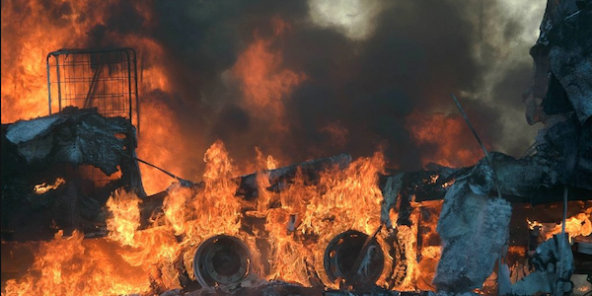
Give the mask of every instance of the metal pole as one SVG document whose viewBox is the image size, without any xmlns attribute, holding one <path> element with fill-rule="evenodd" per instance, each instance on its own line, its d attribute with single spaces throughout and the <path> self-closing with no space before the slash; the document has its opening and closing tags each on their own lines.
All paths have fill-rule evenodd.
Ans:
<svg viewBox="0 0 592 296">
<path fill-rule="evenodd" d="M 58 102 L 59 107 L 58 111 L 60 111 L 62 110 L 62 106 L 61 99 L 62 99 L 61 94 L 61 84 L 60 80 L 59 63 L 59 56 L 55 56 L 56 60 L 56 69 L 58 88 Z"/>
<path fill-rule="evenodd" d="M 493 172 L 493 176 L 495 185 L 498 193 L 498 197 L 501 199 L 502 197 L 498 179 L 494 169 L 492 160 L 487 150 L 481 140 L 476 131 L 470 122 L 467 116 L 455 95 L 451 93 L 452 97 L 461 113 L 467 124 L 471 130 L 478 142 L 484 152 L 487 161 Z"/>
<path fill-rule="evenodd" d="M 128 51 L 126 50 L 124 51 L 127 57 L 128 73 L 128 88 L 129 108 L 129 112 L 130 124 L 132 124 L 133 126 L 132 115 L 132 95 L 131 76 L 131 64 L 130 55 Z"/>
<path fill-rule="evenodd" d="M 134 63 L 133 62 L 134 68 L 134 74 L 135 90 L 136 108 L 137 128 L 138 133 L 137 134 L 139 138 L 140 130 L 140 106 L 139 102 L 138 85 L 137 63 L 137 58 L 136 51 L 133 49 L 129 49 L 132 51 L 133 55 Z"/>
<path fill-rule="evenodd" d="M 46 59 L 47 77 L 48 96 L 48 103 L 49 111 L 49 115 L 52 115 L 52 110 L 51 89 L 50 70 L 50 64 L 49 59 L 50 61 L 51 54 L 48 54 Z"/>
</svg>

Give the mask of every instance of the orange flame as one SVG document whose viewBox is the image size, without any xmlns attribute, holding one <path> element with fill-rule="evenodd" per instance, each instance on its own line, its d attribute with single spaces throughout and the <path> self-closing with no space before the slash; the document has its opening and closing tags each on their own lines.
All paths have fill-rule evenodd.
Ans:
<svg viewBox="0 0 592 296">
<path fill-rule="evenodd" d="M 251 113 L 253 117 L 267 119 L 273 123 L 272 127 L 280 129 L 285 128 L 285 123 L 281 120 L 285 114 L 284 103 L 283 101 L 287 95 L 291 93 L 292 89 L 306 79 L 305 73 L 298 73 L 288 69 L 282 68 L 283 59 L 280 52 L 274 52 L 271 48 L 274 39 L 264 39 L 256 36 L 255 39 L 239 57 L 232 70 L 233 75 L 241 82 L 244 96 L 243 107 Z M 272 24 L 275 34 L 275 38 L 281 37 L 282 34 L 290 29 L 290 25 L 278 17 L 272 18 Z"/>
<path fill-rule="evenodd" d="M 470 136 L 470 131 L 461 116 L 446 115 L 441 113 L 426 115 L 416 112 L 408 116 L 408 128 L 416 144 L 421 145 L 429 145 L 434 147 L 433 153 L 425 153 L 422 159 L 423 165 L 433 162 L 452 167 L 459 167 L 471 165 L 477 162 L 484 154 L 474 139 Z"/>
<path fill-rule="evenodd" d="M 61 230 L 53 241 L 42 244 L 29 273 L 19 280 L 8 280 L 5 295 L 117 295 L 131 293 L 145 293 L 151 291 L 156 287 L 163 289 L 179 288 L 178 271 L 174 263 L 185 246 L 197 244 L 207 237 L 221 233 L 237 235 L 240 225 L 240 203 L 234 196 L 238 185 L 232 180 L 234 169 L 222 142 L 217 141 L 205 154 L 206 170 L 204 176 L 205 188 L 197 193 L 189 188 L 174 187 L 164 203 L 165 217 L 165 225 L 159 225 L 159 219 L 149 229 L 139 230 L 140 222 L 140 200 L 137 196 L 120 191 L 115 192 L 107 202 L 107 207 L 113 217 L 107 219 L 108 239 L 83 240 L 83 235 L 77 232 L 70 237 L 64 239 Z M 185 234 L 183 241 L 178 242 L 173 234 Z M 122 269 L 114 272 L 109 269 L 119 265 Z"/>
<path fill-rule="evenodd" d="M 134 195 L 127 195 L 121 190 L 115 192 L 113 196 L 108 199 L 106 206 L 113 215 L 113 217 L 106 220 L 107 228 L 109 231 L 109 237 L 114 240 L 119 242 L 123 245 L 130 246 L 135 246 L 134 234 L 140 225 L 140 212 L 138 206 L 141 200 Z"/>
<path fill-rule="evenodd" d="M 54 183 L 55 184 L 50 184 L 44 183 L 35 185 L 34 189 L 34 193 L 38 195 L 41 195 L 46 193 L 52 190 L 54 190 L 61 186 L 61 185 L 65 184 L 65 180 L 62 178 L 57 178 Z"/>
<path fill-rule="evenodd" d="M 311 286 L 319 279 L 324 285 L 337 288 L 339 284 L 330 281 L 324 271 L 323 261 L 324 251 L 331 239 L 342 232 L 352 229 L 369 234 L 374 233 L 380 224 L 382 193 L 378 185 L 378 174 L 384 172 L 384 159 L 381 153 L 354 161 L 346 169 L 330 168 L 323 172 L 315 183 L 299 172 L 286 189 L 278 193 L 266 191 L 270 184 L 268 173 L 260 173 L 257 179 L 261 197 L 254 202 L 242 201 L 235 196 L 238 186 L 234 178 L 235 169 L 223 143 L 217 140 L 205 153 L 204 187 L 190 188 L 178 186 L 171 187 L 163 205 L 164 215 L 155 219 L 149 228 L 140 230 L 140 198 L 119 190 L 106 202 L 111 216 L 107 221 L 108 239 L 84 240 L 80 233 L 74 233 L 72 237 L 64 239 L 61 233 L 51 242 L 45 243 L 38 254 L 29 274 L 18 281 L 9 280 L 6 295 L 23 295 L 40 292 L 52 286 L 51 291 L 65 291 L 63 295 L 75 295 L 81 291 L 86 295 L 112 295 L 124 293 L 144 293 L 158 289 L 169 289 L 179 287 L 177 262 L 182 262 L 188 274 L 194 278 L 192 266 L 195 249 L 205 239 L 218 234 L 234 235 L 243 240 L 251 249 L 253 260 L 253 272 L 268 280 L 281 280 Z M 398 237 L 407 258 L 395 258 L 407 261 L 407 276 L 394 289 L 416 289 L 418 280 L 429 282 L 439 255 L 439 247 L 431 242 L 435 232 L 435 215 L 428 220 L 419 218 L 416 204 L 414 225 L 397 227 Z M 396 247 L 385 242 L 389 231 L 384 229 L 376 236 L 386 257 L 384 271 L 377 283 L 386 287 L 395 259 L 390 257 L 390 249 Z M 252 235 L 241 230 L 244 207 L 254 209 L 246 214 L 266 219 L 265 229 L 254 229 Z M 422 232 L 424 242 L 420 261 L 416 263 L 418 225 L 431 224 L 430 231 Z M 259 152 L 261 166 L 272 168 L 276 165 L 272 157 L 265 157 Z M 257 239 L 265 239 L 270 245 L 269 253 L 263 251 L 256 244 Z M 113 273 L 102 272 L 119 263 L 123 269 Z M 263 257 L 269 264 L 269 273 L 263 273 Z M 87 286 L 85 280 L 90 275 L 97 280 Z M 118 275 L 134 273 L 134 281 Z M 72 250 L 65 255 L 58 251 L 67 247 Z M 72 264 L 81 269 L 73 274 Z M 420 206 L 437 208 L 440 204 Z M 60 277 L 68 273 L 67 281 Z"/>
<path fill-rule="evenodd" d="M 63 295 L 67 296 L 86 295 L 116 295 L 149 291 L 149 281 L 142 270 L 129 265 L 114 254 L 118 248 L 103 240 L 85 240 L 81 233 L 75 232 L 69 237 L 64 237 L 60 230 L 53 241 L 41 243 L 29 272 L 25 277 L 18 281 L 12 280 L 7 281 L 5 291 L 1 294 L 6 296 L 29 295 Z"/>
<path fill-rule="evenodd" d="M 403 286 L 407 289 L 435 290 L 431 283 L 434 277 L 437 266 L 441 256 L 441 249 L 439 235 L 436 230 L 436 228 L 443 201 L 425 201 L 420 203 L 412 202 L 413 210 L 410 218 L 414 222 L 410 230 L 405 229 L 400 240 L 405 242 L 408 267 L 408 274 Z M 418 243 L 417 238 L 421 235 L 421 246 L 417 246 Z M 403 228 L 408 228 L 405 226 L 399 226 L 399 231 Z M 412 245 L 410 248 L 408 244 Z M 417 260 L 413 259 L 420 258 Z"/>
<path fill-rule="evenodd" d="M 570 240 L 574 237 L 579 236 L 588 236 L 592 234 L 592 224 L 591 220 L 592 208 L 588 208 L 583 212 L 571 217 L 566 219 L 565 228 L 566 233 L 568 233 Z M 530 229 L 534 229 L 536 226 L 541 227 L 540 231 L 540 235 L 546 240 L 552 238 L 553 236 L 562 232 L 562 226 L 563 222 L 558 224 L 554 223 L 539 223 L 541 222 L 527 220 Z"/>
<path fill-rule="evenodd" d="M 324 272 L 323 261 L 324 251 L 331 239 L 342 232 L 352 229 L 371 234 L 380 226 L 380 206 L 383 196 L 378 186 L 378 173 L 383 171 L 384 161 L 382 153 L 376 153 L 373 157 L 360 159 L 354 162 L 344 171 L 334 168 L 323 173 L 318 184 L 307 184 L 303 174 L 298 174 L 289 188 L 271 199 L 280 202 L 280 207 L 268 210 L 266 228 L 269 234 L 267 238 L 272 245 L 272 270 L 267 279 L 278 279 L 310 286 L 313 281 L 310 270 L 314 270 L 324 284 L 335 288 L 338 284 L 331 282 Z M 316 243 L 307 242 L 307 236 L 317 236 Z M 386 275 L 382 274 L 379 284 L 384 284 Z M 379 240 L 386 234 L 385 230 L 379 236 Z M 389 248 L 383 244 L 382 248 Z"/>
<path fill-rule="evenodd" d="M 240 227 L 240 202 L 235 196 L 238 186 L 233 178 L 234 168 L 222 142 L 217 140 L 205 153 L 206 170 L 204 174 L 204 189 L 199 191 L 178 186 L 172 188 L 164 203 L 165 218 L 175 231 L 176 235 L 185 234 L 187 240 L 192 240 L 193 244 L 214 235 L 221 234 L 236 235 Z"/>
</svg>

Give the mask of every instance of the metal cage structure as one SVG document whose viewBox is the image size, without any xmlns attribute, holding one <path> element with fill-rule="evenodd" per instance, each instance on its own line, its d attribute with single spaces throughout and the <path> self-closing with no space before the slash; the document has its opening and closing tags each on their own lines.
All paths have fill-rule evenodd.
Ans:
<svg viewBox="0 0 592 296">
<path fill-rule="evenodd" d="M 67 106 L 74 106 L 82 109 L 97 108 L 98 113 L 106 117 L 113 117 L 120 116 L 129 119 L 131 124 L 136 126 L 139 134 L 139 108 L 137 67 L 135 50 L 130 48 L 114 48 L 112 49 L 62 49 L 48 54 L 46 59 L 47 65 L 48 100 L 50 116 L 54 110 L 60 111 Z"/>
</svg>

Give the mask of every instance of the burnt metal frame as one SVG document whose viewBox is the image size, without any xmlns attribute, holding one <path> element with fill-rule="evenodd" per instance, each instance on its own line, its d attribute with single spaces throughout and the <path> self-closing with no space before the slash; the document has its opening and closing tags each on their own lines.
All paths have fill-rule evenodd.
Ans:
<svg viewBox="0 0 592 296">
<path fill-rule="evenodd" d="M 109 49 L 62 49 L 49 53 L 46 58 L 49 114 L 52 115 L 52 94 L 51 67 L 55 66 L 57 88 L 58 104 L 58 112 L 64 108 L 62 101 L 71 101 L 80 99 L 78 98 L 62 98 L 62 83 L 66 86 L 70 83 L 74 84 L 78 82 L 89 82 L 89 88 L 86 93 L 85 101 L 82 107 L 86 108 L 90 107 L 90 99 L 94 94 L 101 70 L 106 63 L 97 63 L 98 69 L 94 71 L 93 76 L 90 80 L 84 77 L 77 81 L 71 82 L 66 78 L 62 81 L 60 74 L 60 67 L 72 67 L 75 75 L 76 66 L 91 66 L 91 55 L 106 55 L 112 53 L 120 53 L 128 59 L 122 59 L 117 63 L 121 63 L 124 70 L 127 61 L 127 95 L 129 99 L 128 105 L 129 111 L 129 121 L 133 125 L 133 101 L 135 96 L 135 110 L 138 135 L 140 128 L 140 109 L 138 93 L 138 81 L 136 51 L 131 48 L 111 48 Z M 77 64 L 75 61 L 70 64 L 64 61 L 60 65 L 60 56 L 74 55 L 89 55 L 88 64 Z M 51 57 L 55 57 L 55 65 L 51 65 L 50 61 Z M 125 91 L 120 94 L 124 95 Z"/>
</svg>

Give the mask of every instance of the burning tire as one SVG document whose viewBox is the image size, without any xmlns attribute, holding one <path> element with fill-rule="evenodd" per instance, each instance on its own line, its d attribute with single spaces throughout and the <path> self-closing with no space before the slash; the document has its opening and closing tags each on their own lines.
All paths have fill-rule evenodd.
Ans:
<svg viewBox="0 0 592 296">
<path fill-rule="evenodd" d="M 339 279 L 342 279 L 346 285 L 361 285 L 374 284 L 380 277 L 383 272 L 385 264 L 385 255 L 378 241 L 374 237 L 365 248 L 363 247 L 369 236 L 359 231 L 349 230 L 334 237 L 329 243 L 324 254 L 324 269 L 330 281 L 334 282 Z M 359 253 L 361 258 L 357 259 Z"/>
<path fill-rule="evenodd" d="M 231 236 L 223 235 L 219 235 L 210 238 L 201 243 L 195 254 L 193 266 L 195 275 L 199 283 L 204 287 L 231 287 L 237 285 L 248 277 L 251 270 L 251 255 L 246 245 L 239 239 Z"/>
</svg>

